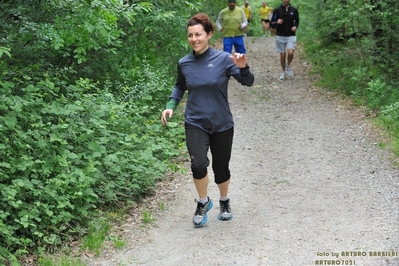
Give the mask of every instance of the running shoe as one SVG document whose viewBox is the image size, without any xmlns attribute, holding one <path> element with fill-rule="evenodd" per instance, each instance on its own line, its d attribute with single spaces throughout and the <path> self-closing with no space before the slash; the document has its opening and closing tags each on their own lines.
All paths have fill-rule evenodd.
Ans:
<svg viewBox="0 0 399 266">
<path fill-rule="evenodd" d="M 232 218 L 231 207 L 230 209 L 229 199 L 224 201 L 219 200 L 220 206 L 220 212 L 218 216 L 218 219 L 224 221 L 231 220 Z"/>
<path fill-rule="evenodd" d="M 286 68 L 288 76 L 291 77 L 293 76 L 293 72 L 291 67 L 289 66 L 287 66 L 287 70 Z"/>
<path fill-rule="evenodd" d="M 204 226 L 207 221 L 208 217 L 208 216 L 207 212 L 213 207 L 213 203 L 209 196 L 208 197 L 208 202 L 206 203 L 202 203 L 197 200 L 194 201 L 197 202 L 197 207 L 195 213 L 193 217 L 193 223 L 195 227 L 200 227 Z"/>
<path fill-rule="evenodd" d="M 285 71 L 281 72 L 279 79 L 282 80 L 286 79 L 285 78 L 285 72 L 283 72 Z"/>
</svg>

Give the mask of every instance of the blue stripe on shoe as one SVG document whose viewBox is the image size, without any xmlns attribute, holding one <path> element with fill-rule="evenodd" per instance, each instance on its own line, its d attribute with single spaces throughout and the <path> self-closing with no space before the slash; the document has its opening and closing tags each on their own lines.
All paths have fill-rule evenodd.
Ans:
<svg viewBox="0 0 399 266">
<path fill-rule="evenodd" d="M 194 226 L 197 227 L 203 227 L 206 223 L 208 218 L 208 214 L 206 213 L 203 220 L 200 224 Z M 208 204 L 207 212 L 213 207 L 213 203 L 212 200 L 208 199 L 210 200 L 209 206 Z"/>
</svg>

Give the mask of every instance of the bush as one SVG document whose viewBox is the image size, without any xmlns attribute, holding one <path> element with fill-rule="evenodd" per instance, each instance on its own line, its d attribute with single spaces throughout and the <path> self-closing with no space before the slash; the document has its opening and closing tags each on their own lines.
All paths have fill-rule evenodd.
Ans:
<svg viewBox="0 0 399 266">
<path fill-rule="evenodd" d="M 144 93 L 137 93 L 137 88 L 125 88 L 119 95 L 111 94 L 106 89 L 100 89 L 86 79 L 62 89 L 49 80 L 18 90 L 12 82 L 0 82 L 0 137 L 3 141 L 0 145 L 0 155 L 2 159 L 0 166 L 1 185 L 0 210 L 0 238 L 5 248 L 0 249 L 0 261 L 5 261 L 14 251 L 17 256 L 30 252 L 40 246 L 51 246 L 60 244 L 67 235 L 69 240 L 78 234 L 75 230 L 76 225 L 84 225 L 96 212 L 97 208 L 105 208 L 136 200 L 153 191 L 155 182 L 161 178 L 168 166 L 170 158 L 182 152 L 177 147 L 183 147 L 183 127 L 164 128 L 160 124 L 160 111 L 164 106 L 153 105 L 153 100 L 166 95 L 166 77 L 158 71 L 155 75 L 152 69 L 146 68 L 147 74 L 142 76 L 147 81 Z"/>
</svg>

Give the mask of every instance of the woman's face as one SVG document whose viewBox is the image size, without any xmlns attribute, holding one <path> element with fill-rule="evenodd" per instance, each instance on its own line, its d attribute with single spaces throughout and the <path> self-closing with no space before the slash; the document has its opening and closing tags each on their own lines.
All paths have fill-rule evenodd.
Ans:
<svg viewBox="0 0 399 266">
<path fill-rule="evenodd" d="M 205 32 L 203 26 L 200 24 L 196 24 L 198 25 L 190 26 L 187 28 L 188 36 L 188 41 L 193 50 L 194 50 L 195 54 L 201 54 L 207 50 L 208 48 L 208 42 L 209 40 L 212 36 L 212 31 L 208 34 Z"/>
</svg>

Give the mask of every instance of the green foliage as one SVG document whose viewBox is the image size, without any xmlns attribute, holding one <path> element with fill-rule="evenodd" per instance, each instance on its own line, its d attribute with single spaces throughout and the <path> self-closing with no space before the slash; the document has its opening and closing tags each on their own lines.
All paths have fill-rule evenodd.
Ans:
<svg viewBox="0 0 399 266">
<path fill-rule="evenodd" d="M 54 249 L 63 242 L 78 238 L 87 233 L 86 225 L 99 209 L 115 208 L 137 200 L 153 192 L 155 185 L 169 167 L 178 168 L 169 161 L 184 151 L 184 135 L 181 115 L 175 114 L 176 121 L 165 127 L 160 126 L 160 114 L 173 85 L 177 60 L 188 51 L 185 24 L 189 16 L 201 8 L 201 1 L 193 2 L 183 0 L 168 2 L 150 1 L 78 0 L 73 2 L 66 0 L 24 1 L 3 1 L 0 10 L 0 97 L 2 101 L 0 107 L 0 155 L 2 159 L 0 163 L 0 240 L 0 263 L 18 264 L 18 258 L 28 254 L 40 253 L 49 248 Z"/>
<path fill-rule="evenodd" d="M 384 107 L 381 111 L 382 115 L 382 119 L 387 126 L 388 126 L 391 131 L 395 132 L 399 132 L 399 126 L 397 122 L 398 120 L 399 122 L 399 101 L 397 101 L 393 103 Z"/>
<path fill-rule="evenodd" d="M 118 94 L 113 94 L 105 89 L 100 90 L 87 79 L 78 80 L 75 85 L 70 85 L 64 90 L 49 80 L 30 85 L 18 91 L 12 82 L 0 82 L 1 99 L 0 110 L 0 137 L 4 140 L 0 145 L 0 155 L 3 159 L 0 165 L 1 184 L 0 213 L 0 235 L 7 248 L 0 251 L 3 260 L 9 257 L 8 251 L 18 250 L 17 255 L 24 254 L 38 245 L 43 246 L 59 245 L 65 239 L 65 235 L 72 237 L 80 235 L 75 229 L 78 223 L 84 226 L 89 216 L 98 209 L 137 199 L 153 191 L 155 183 L 167 169 L 170 157 L 180 155 L 179 149 L 171 148 L 173 144 L 182 147 L 183 137 L 182 127 L 164 129 L 159 122 L 160 106 L 152 104 L 160 101 L 161 95 L 165 95 L 168 78 L 161 72 L 146 67 L 146 74 L 138 79 L 136 86 L 125 89 Z"/>
<path fill-rule="evenodd" d="M 356 61 L 358 66 L 361 65 L 372 68 L 378 63 L 379 74 L 385 75 L 382 79 L 397 78 L 397 74 L 392 67 L 399 56 L 399 51 L 393 47 L 393 43 L 398 42 L 397 34 L 392 34 L 397 28 L 398 23 L 397 14 L 397 8 L 399 4 L 395 1 L 381 1 L 377 0 L 368 2 L 357 0 L 352 1 L 318 1 L 312 5 L 307 6 L 305 16 L 316 29 L 316 36 L 318 37 L 321 50 L 327 49 L 333 50 L 342 55 L 342 49 L 345 49 L 345 55 L 348 61 Z M 318 54 L 313 59 L 318 63 L 329 58 L 329 54 L 325 56 Z M 310 43 L 314 43 L 314 37 L 309 37 L 310 34 L 305 34 Z M 315 12 L 316 9 L 323 10 L 323 12 Z"/>
<path fill-rule="evenodd" d="M 11 57 L 10 49 L 5 47 L 0 47 L 0 59 L 3 55 L 4 54 L 5 54 L 9 57 Z"/>
<path fill-rule="evenodd" d="M 399 122 L 398 124 L 399 118 L 399 101 L 396 101 L 382 108 L 381 112 L 381 116 L 379 117 L 379 121 L 381 121 L 384 127 L 387 129 L 391 136 L 390 144 L 390 148 L 396 156 L 399 156 Z"/>
<path fill-rule="evenodd" d="M 6 47 L 13 47 L 12 60 L 8 60 L 3 73 L 4 79 L 10 80 L 16 78 L 28 85 L 32 80 L 39 81 L 43 79 L 43 74 L 52 76 L 56 75 L 67 83 L 72 83 L 76 79 L 88 77 L 102 85 L 109 84 L 115 91 L 121 82 L 127 86 L 131 86 L 143 70 L 141 66 L 143 61 L 149 61 L 151 65 L 169 69 L 174 71 L 177 60 L 183 52 L 187 51 L 187 42 L 185 36 L 185 24 L 189 14 L 200 6 L 200 2 L 196 3 L 185 1 L 176 2 L 176 6 L 172 6 L 167 3 L 151 2 L 124 3 L 120 1 L 106 0 L 102 1 L 96 0 L 91 1 L 77 0 L 72 6 L 69 1 L 15 1 L 6 5 L 3 23 L 0 27 L 0 32 L 7 36 L 0 45 Z M 29 80 L 21 80 L 20 76 L 25 76 Z M 118 84 L 109 83 L 110 79 Z M 9 50 L 1 49 L 4 53 Z"/>
<path fill-rule="evenodd" d="M 317 1 L 310 3 L 298 0 L 299 5 L 307 7 L 300 12 L 301 18 L 301 26 L 298 34 L 308 57 L 312 62 L 314 67 L 312 71 L 321 75 L 318 84 L 352 97 L 355 103 L 368 107 L 378 118 L 381 123 L 390 133 L 393 139 L 392 143 L 398 143 L 399 130 L 398 121 L 398 106 L 399 96 L 397 88 L 399 83 L 398 72 L 395 66 L 399 58 L 399 52 L 397 45 L 399 38 L 397 33 L 399 22 L 399 2 L 391 0 L 387 1 L 377 0 L 365 1 L 355 0 L 351 1 L 345 0 Z M 394 152 L 397 146 L 393 144 Z"/>
</svg>

